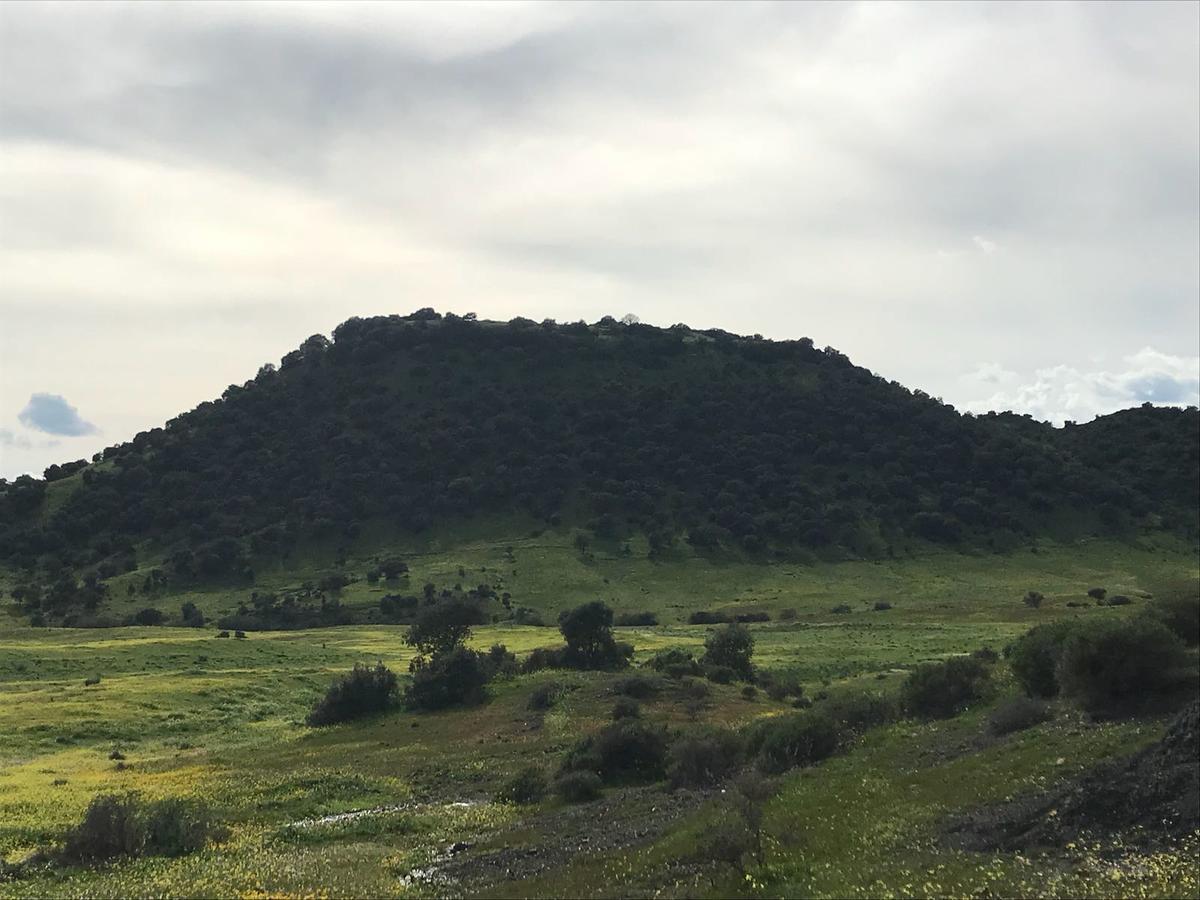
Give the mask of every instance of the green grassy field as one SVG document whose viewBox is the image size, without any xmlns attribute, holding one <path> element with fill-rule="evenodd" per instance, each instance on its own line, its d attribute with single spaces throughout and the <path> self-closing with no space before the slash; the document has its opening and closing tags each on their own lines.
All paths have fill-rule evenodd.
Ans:
<svg viewBox="0 0 1200 900">
<path fill-rule="evenodd" d="M 699 556 L 682 544 L 663 560 L 649 560 L 643 542 L 592 547 L 586 559 L 575 549 L 570 529 L 530 532 L 527 522 L 491 522 L 415 539 L 383 534 L 364 535 L 339 566 L 332 546 L 305 546 L 287 561 L 258 562 L 254 584 L 190 590 L 171 590 L 165 595 L 128 594 L 130 584 L 141 584 L 152 565 L 110 579 L 111 600 L 100 612 L 118 619 L 146 606 L 156 606 L 177 622 L 181 603 L 192 601 L 210 619 L 231 612 L 254 591 L 278 591 L 318 582 L 321 576 L 338 570 L 353 579 L 337 596 L 364 621 L 370 621 L 385 593 L 419 594 L 427 582 L 441 589 L 487 584 L 512 596 L 512 604 L 540 611 L 550 623 L 559 609 L 600 598 L 619 612 L 654 611 L 663 625 L 684 622 L 690 612 L 703 608 L 739 612 L 796 610 L 798 621 L 822 622 L 835 604 L 851 604 L 855 617 L 882 599 L 893 603 L 907 621 L 998 621 L 1020 624 L 1037 620 L 1019 601 L 1029 589 L 1044 593 L 1048 609 L 1065 610 L 1067 602 L 1087 601 L 1086 590 L 1096 585 L 1135 597 L 1175 584 L 1195 582 L 1199 570 L 1195 551 L 1166 535 L 1144 538 L 1133 545 L 1095 539 L 1071 544 L 1045 542 L 1006 554 L 958 554 L 933 549 L 914 557 L 869 561 L 771 561 Z M 397 555 L 411 566 L 407 577 L 369 584 L 364 575 L 379 559 Z M 12 587 L 13 577 L 0 572 L 0 588 Z"/>
<path fill-rule="evenodd" d="M 615 674 L 546 671 L 494 683 L 485 706 L 436 714 L 395 713 L 322 730 L 305 727 L 303 716 L 335 676 L 362 660 L 405 672 L 413 651 L 403 644 L 404 626 L 358 625 L 221 639 L 212 628 L 35 629 L 9 626 L 0 635 L 0 855 L 11 862 L 61 837 L 96 794 L 134 789 L 148 797 L 193 796 L 209 802 L 231 828 L 228 840 L 180 859 L 142 859 L 0 883 L 0 896 L 415 896 L 463 891 L 409 877 L 457 840 L 483 846 L 531 846 L 553 838 L 557 800 L 529 810 L 490 800 L 503 779 L 532 761 L 551 769 L 574 740 L 608 720 Z M 902 722 L 871 733 L 852 752 L 787 777 L 768 811 L 768 859 L 748 879 L 692 861 L 698 838 L 723 811 L 719 796 L 683 811 L 667 828 L 628 848 L 577 855 L 536 875 L 492 884 L 483 893 L 548 896 L 920 896 L 924 895 L 1195 896 L 1195 845 L 1154 857 L 1115 847 L 1079 847 L 1055 861 L 950 851 L 934 841 L 938 821 L 951 812 L 1055 782 L 1108 755 L 1137 748 L 1161 735 L 1160 719 L 1094 724 L 1063 707 L 1051 723 L 975 748 L 986 709 L 933 725 Z M 1134 614 L 1148 594 L 1197 577 L 1195 556 L 1169 547 L 1045 547 L 1008 557 L 935 556 L 882 563 L 759 565 L 679 559 L 660 564 L 618 554 L 583 562 L 569 544 L 541 537 L 503 543 L 480 540 L 446 548 L 409 549 L 410 584 L 468 585 L 500 573 L 515 602 L 549 611 L 599 596 L 622 610 L 656 610 L 664 625 L 619 630 L 636 648 L 635 665 L 665 646 L 700 647 L 709 629 L 679 623 L 690 609 L 796 609 L 796 620 L 754 625 L 757 665 L 798 674 L 810 692 L 894 688 L 912 664 L 988 646 L 998 649 L 1032 625 L 1067 615 L 1098 617 Z M 699 720 L 736 726 L 789 709 L 762 696 L 744 700 L 737 686 L 716 686 Z M 498 625 L 478 628 L 471 642 L 481 648 L 500 641 L 520 654 L 559 641 L 556 629 Z M 646 707 L 645 718 L 685 729 L 693 716 L 681 691 L 670 687 Z M 1067 607 L 1095 584 L 1136 598 L 1131 608 Z M 546 714 L 528 711 L 529 692 L 547 680 L 565 687 L 560 702 Z M 304 570 L 260 574 L 263 582 L 296 583 L 323 569 L 319 560 Z M 213 614 L 227 608 L 236 593 L 216 591 L 193 595 Z M 357 582 L 347 589 L 346 603 L 365 604 L 386 589 Z M 325 824 L 306 820 L 365 808 L 384 812 Z M 1028 610 L 1019 599 L 1031 587 L 1047 594 L 1042 610 Z M 997 695 L 1014 691 L 1001 663 Z M 884 597 L 894 609 L 875 613 L 872 603 Z M 840 602 L 852 606 L 849 615 L 829 612 Z"/>
</svg>

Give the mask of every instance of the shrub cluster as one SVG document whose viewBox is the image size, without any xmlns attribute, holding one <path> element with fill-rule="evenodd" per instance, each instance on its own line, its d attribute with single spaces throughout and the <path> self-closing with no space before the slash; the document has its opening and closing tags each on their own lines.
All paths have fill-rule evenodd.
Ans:
<svg viewBox="0 0 1200 900">
<path fill-rule="evenodd" d="M 709 787 L 723 782 L 737 770 L 742 760 L 743 751 L 742 742 L 738 735 L 726 729 L 708 728 L 685 734 L 672 743 L 668 753 L 667 776 L 672 787 Z"/>
<path fill-rule="evenodd" d="M 133 793 L 122 795 L 99 795 L 92 800 L 79 823 L 67 833 L 59 857 L 63 863 L 80 864 L 105 861 L 124 856 L 179 856 L 199 850 L 210 840 L 222 840 L 225 830 L 215 824 L 208 809 L 198 802 L 177 798 L 147 801 Z"/>
<path fill-rule="evenodd" d="M 672 678 L 679 678 L 702 675 L 702 670 L 699 664 L 693 657 L 691 652 L 678 648 L 671 648 L 666 650 L 658 651 L 648 664 L 651 668 Z"/>
<path fill-rule="evenodd" d="M 1157 702 L 1188 680 L 1189 665 L 1183 639 L 1166 625 L 1161 613 L 1152 608 L 1140 615 L 1123 621 L 1061 622 L 1038 626 L 1014 642 L 1006 652 L 1016 679 L 1029 697 L 1050 698 L 1062 693 L 1091 713 L 1125 713 Z"/>
<path fill-rule="evenodd" d="M 998 706 L 990 715 L 987 722 L 987 730 L 997 737 L 1024 730 L 1051 719 L 1053 715 L 1048 704 L 1043 701 L 1023 696 L 1019 696 Z"/>
<path fill-rule="evenodd" d="M 658 618 L 656 614 L 652 612 L 647 611 L 638 613 L 624 613 L 617 616 L 614 623 L 618 626 L 653 626 L 658 625 Z"/>
<path fill-rule="evenodd" d="M 922 664 L 909 673 L 902 685 L 900 693 L 901 704 L 906 713 L 921 718 L 949 718 L 964 710 L 971 703 L 981 698 L 991 673 L 985 663 L 973 657 L 956 656 L 941 662 Z"/>
<path fill-rule="evenodd" d="M 757 758 L 759 768 L 768 773 L 781 773 L 792 768 L 812 765 L 830 756 L 838 749 L 840 737 L 837 725 L 829 717 L 814 711 L 780 716 L 758 722 L 748 732 L 746 749 L 748 754 Z"/>
<path fill-rule="evenodd" d="M 666 767 L 667 737 L 665 730 L 646 724 L 636 718 L 622 718 L 604 727 L 598 732 L 582 739 L 569 751 L 562 764 L 562 772 L 585 771 L 594 773 L 606 783 L 654 781 L 662 777 Z"/>
<path fill-rule="evenodd" d="M 522 769 L 511 778 L 505 782 L 496 795 L 497 801 L 524 805 L 536 803 L 544 797 L 548 787 L 545 773 L 538 766 L 529 766 Z"/>
<path fill-rule="evenodd" d="M 374 668 L 357 663 L 351 672 L 334 683 L 308 714 L 306 721 L 310 726 L 323 726 L 350 720 L 386 710 L 392 704 L 398 685 L 397 676 L 380 662 Z"/>
</svg>

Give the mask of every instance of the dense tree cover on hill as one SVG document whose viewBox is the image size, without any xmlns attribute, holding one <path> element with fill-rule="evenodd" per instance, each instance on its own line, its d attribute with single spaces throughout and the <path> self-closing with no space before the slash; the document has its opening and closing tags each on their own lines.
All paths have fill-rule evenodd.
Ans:
<svg viewBox="0 0 1200 900">
<path fill-rule="evenodd" d="M 935 399 L 873 375 L 833 349 L 818 350 L 809 339 L 785 342 L 601 320 L 598 324 L 493 323 L 423 310 L 412 315 L 347 320 L 328 339 L 318 334 L 246 383 L 124 444 L 108 448 L 94 464 L 50 467 L 45 480 L 0 481 L 0 552 L 7 564 L 54 579 L 64 572 L 119 572 L 134 566 L 135 547 L 150 546 L 173 583 L 251 577 L 255 558 L 279 558 L 305 537 L 353 538 L 366 522 L 384 520 L 416 532 L 435 524 L 517 508 L 554 524 L 562 517 L 591 529 L 598 541 L 644 532 L 654 555 L 682 540 L 705 552 L 883 556 L 912 539 L 1002 549 L 1068 520 L 1096 533 L 1121 534 L 1146 525 L 1197 537 L 1198 411 L 1142 408 L 1062 430 L 1012 414 L 967 417 Z M 80 482 L 60 503 L 51 504 L 47 484 L 68 477 Z"/>
</svg>

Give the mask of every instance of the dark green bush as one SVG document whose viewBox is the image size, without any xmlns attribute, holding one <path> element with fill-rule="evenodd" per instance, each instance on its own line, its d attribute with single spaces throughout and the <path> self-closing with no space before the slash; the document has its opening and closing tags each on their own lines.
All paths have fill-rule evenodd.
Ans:
<svg viewBox="0 0 1200 900">
<path fill-rule="evenodd" d="M 1200 641 L 1200 595 L 1178 592 L 1156 598 L 1146 610 L 1147 614 L 1157 618 L 1188 646 L 1196 646 Z"/>
<path fill-rule="evenodd" d="M 964 710 L 970 703 L 981 698 L 984 688 L 990 677 L 990 671 L 984 663 L 971 657 L 956 656 L 942 662 L 921 664 L 910 673 L 901 686 L 901 706 L 907 714 L 922 718 L 949 718 Z"/>
<path fill-rule="evenodd" d="M 148 607 L 140 610 L 131 617 L 132 624 L 142 626 L 158 626 L 163 624 L 166 618 L 164 614 L 161 610 L 154 608 Z"/>
<path fill-rule="evenodd" d="M 181 856 L 201 849 L 210 838 L 218 835 L 221 830 L 215 826 L 206 807 L 197 802 L 180 798 L 168 798 L 144 804 L 142 820 L 145 837 L 145 853 L 172 857 Z"/>
<path fill-rule="evenodd" d="M 553 707 L 561 690 L 559 685 L 552 683 L 538 685 L 531 693 L 526 704 L 528 709 L 534 711 L 544 711 Z"/>
<path fill-rule="evenodd" d="M 747 752 L 757 757 L 759 768 L 768 773 L 780 773 L 795 767 L 812 765 L 830 756 L 837 750 L 839 739 L 837 726 L 830 718 L 814 711 L 775 717 L 761 721 L 751 728 L 747 736 Z"/>
<path fill-rule="evenodd" d="M 852 607 L 848 604 L 842 603 L 831 608 L 830 613 L 841 615 L 852 613 Z"/>
<path fill-rule="evenodd" d="M 146 802 L 136 794 L 102 795 L 93 798 L 84 814 L 82 821 L 67 833 L 59 858 L 69 864 L 100 862 L 123 856 L 180 856 L 202 848 L 209 840 L 221 837 L 223 829 L 216 827 L 206 807 L 194 801 L 172 798 Z"/>
<path fill-rule="evenodd" d="M 738 769 L 742 755 L 742 742 L 738 735 L 726 729 L 710 728 L 685 734 L 673 742 L 668 752 L 667 777 L 672 787 L 706 787 L 722 783 Z"/>
<path fill-rule="evenodd" d="M 485 696 L 485 687 L 491 675 L 485 656 L 466 647 L 460 646 L 450 651 L 438 654 L 429 660 L 419 656 L 409 665 L 412 678 L 405 692 L 404 702 L 408 709 L 430 711 L 461 705 L 471 705 L 481 702 Z"/>
<path fill-rule="evenodd" d="M 547 791 L 547 780 L 543 771 L 535 766 L 528 766 L 520 771 L 507 781 L 497 793 L 496 797 L 498 801 L 525 805 L 535 803 L 541 800 Z"/>
<path fill-rule="evenodd" d="M 569 803 L 580 803 L 593 801 L 600 798 L 602 783 L 598 775 L 591 771 L 571 771 L 562 774 L 555 780 L 554 788 L 559 797 Z"/>
<path fill-rule="evenodd" d="M 619 697 L 614 704 L 611 714 L 611 719 L 616 720 L 632 718 L 639 718 L 641 713 L 641 708 L 637 701 L 629 697 Z"/>
<path fill-rule="evenodd" d="M 671 648 L 657 652 L 649 662 L 651 668 L 672 678 L 679 678 L 700 675 L 702 670 L 699 664 L 693 657 L 691 652 L 678 648 Z"/>
<path fill-rule="evenodd" d="M 753 669 L 751 661 L 755 643 L 751 632 L 743 625 L 734 623 L 726 625 L 713 631 L 705 640 L 705 652 L 700 661 L 701 666 L 713 668 L 717 667 L 728 668 L 740 679 L 749 680 L 753 679 Z"/>
<path fill-rule="evenodd" d="M 689 615 L 688 624 L 697 625 L 725 624 L 730 622 L 730 616 L 724 612 L 706 611 L 695 611 Z"/>
<path fill-rule="evenodd" d="M 582 669 L 618 669 L 627 665 L 633 649 L 631 645 L 617 643 L 612 636 L 613 612 L 603 601 L 593 601 L 559 613 L 559 626 L 567 645 L 562 658 L 570 667 Z"/>
<path fill-rule="evenodd" d="M 835 695 L 822 705 L 821 713 L 834 721 L 843 737 L 860 735 L 871 729 L 896 721 L 900 714 L 899 706 L 897 700 L 889 695 L 872 691 L 865 691 L 853 693 Z"/>
<path fill-rule="evenodd" d="M 704 668 L 704 674 L 706 678 L 714 683 L 725 685 L 730 684 L 738 677 L 738 673 L 726 666 L 709 666 Z"/>
<path fill-rule="evenodd" d="M 1129 712 L 1145 706 L 1152 706 L 1165 695 L 1172 693 L 1188 678 L 1189 662 L 1183 642 L 1161 622 L 1147 616 L 1121 621 L 1097 622 L 1073 629 L 1064 643 L 1058 669 L 1058 679 L 1063 694 L 1077 701 L 1085 710 L 1095 713 Z"/>
<path fill-rule="evenodd" d="M 1010 666 L 1017 681 L 1028 696 L 1047 698 L 1057 696 L 1059 689 L 1057 668 L 1063 645 L 1073 626 L 1072 622 L 1061 621 L 1037 626 L 1016 640 L 1006 651 Z"/>
<path fill-rule="evenodd" d="M 992 735 L 1001 736 L 1030 728 L 1052 718 L 1050 707 L 1043 701 L 1024 696 L 1020 696 L 999 705 L 990 715 L 987 722 L 987 729 Z"/>
<path fill-rule="evenodd" d="M 617 681 L 613 686 L 614 692 L 625 696 L 643 700 L 651 697 L 657 694 L 659 690 L 658 680 L 641 675 L 631 675 Z"/>
<path fill-rule="evenodd" d="M 525 674 L 529 674 L 547 669 L 567 668 L 566 654 L 566 647 L 550 648 L 543 647 L 532 650 L 520 666 L 520 671 Z"/>
<path fill-rule="evenodd" d="M 658 624 L 658 618 L 656 614 L 652 612 L 647 611 L 638 613 L 624 613 L 617 616 L 615 620 L 615 625 L 624 627 L 635 626 L 654 626 Z"/>
<path fill-rule="evenodd" d="M 893 607 L 890 602 L 881 600 L 874 603 L 873 607 L 874 611 L 884 611 L 891 610 Z"/>
<path fill-rule="evenodd" d="M 331 685 L 324 697 L 311 710 L 306 720 L 310 726 L 324 726 L 353 719 L 385 710 L 391 705 L 398 685 L 397 676 L 381 663 L 373 667 L 357 664 L 351 672 Z"/>
<path fill-rule="evenodd" d="M 627 781 L 652 781 L 662 777 L 665 769 L 667 746 L 666 734 L 662 729 L 646 724 L 635 718 L 624 718 L 604 727 L 598 732 L 581 740 L 567 755 L 562 765 L 562 771 L 591 771 L 601 777 L 604 782 Z"/>
</svg>

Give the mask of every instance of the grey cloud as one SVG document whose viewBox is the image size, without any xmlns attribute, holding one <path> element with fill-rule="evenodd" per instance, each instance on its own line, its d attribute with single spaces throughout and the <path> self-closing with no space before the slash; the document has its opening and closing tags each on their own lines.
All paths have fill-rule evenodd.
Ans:
<svg viewBox="0 0 1200 900">
<path fill-rule="evenodd" d="M 139 366 L 171 372 L 138 397 L 137 420 L 163 421 L 345 317 L 434 305 L 487 316 L 573 319 L 634 310 L 653 324 L 690 323 L 783 338 L 808 335 L 878 372 L 962 405 L 992 401 L 1052 416 L 1067 415 L 1055 393 L 1077 385 L 1080 410 L 1136 401 L 1187 402 L 1189 381 L 1168 368 L 1091 364 L 1148 345 L 1185 361 L 1200 351 L 1200 207 L 1200 61 L 1196 4 L 428 4 L 0 4 L 0 260 L 6 287 L 0 306 L 0 349 L 11 362 L 0 399 L 7 421 L 31 392 L 53 382 L 116 433 Z M 57 332 L 15 328 L 39 307 L 63 310 Z M 87 380 L 61 381 L 65 360 L 87 360 Z M 994 363 L 979 383 L 959 380 L 983 359 Z"/>
<path fill-rule="evenodd" d="M 18 417 L 21 423 L 30 428 L 49 434 L 67 436 L 82 436 L 96 434 L 99 430 L 96 426 L 82 418 L 76 408 L 68 403 L 63 396 L 46 393 L 34 393 Z"/>
<path fill-rule="evenodd" d="M 0 427 L 0 446 L 12 448 L 19 450 L 43 450 L 57 447 L 61 442 L 55 439 L 44 439 L 36 440 L 14 432 L 10 428 Z"/>
</svg>

